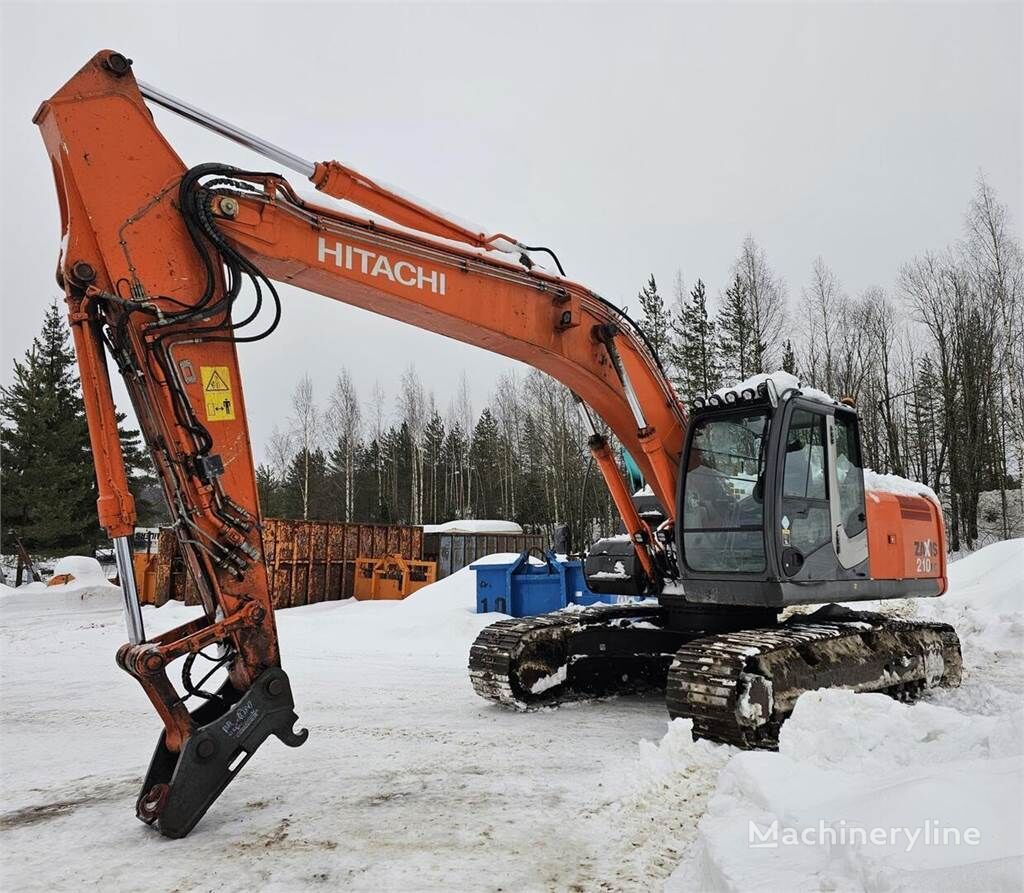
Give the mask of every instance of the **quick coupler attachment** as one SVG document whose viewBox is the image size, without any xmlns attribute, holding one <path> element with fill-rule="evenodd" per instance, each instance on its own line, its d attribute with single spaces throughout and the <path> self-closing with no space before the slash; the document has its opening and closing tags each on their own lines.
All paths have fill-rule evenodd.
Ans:
<svg viewBox="0 0 1024 893">
<path fill-rule="evenodd" d="M 277 667 L 264 671 L 247 691 L 240 693 L 227 681 L 218 692 L 216 699 L 210 700 L 191 714 L 196 730 L 186 741 L 180 753 L 168 751 L 162 734 L 153 755 L 136 808 L 137 818 L 154 826 L 166 837 L 179 838 L 186 836 L 264 741 L 272 734 L 291 747 L 301 746 L 308 737 L 307 729 L 293 730 L 297 719 L 288 676 Z"/>
</svg>

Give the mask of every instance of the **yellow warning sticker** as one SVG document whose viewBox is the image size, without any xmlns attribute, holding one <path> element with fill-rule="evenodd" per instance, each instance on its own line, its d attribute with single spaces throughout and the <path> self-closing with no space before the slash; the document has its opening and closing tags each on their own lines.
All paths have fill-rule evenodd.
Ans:
<svg viewBox="0 0 1024 893">
<path fill-rule="evenodd" d="M 235 420 L 235 407 L 229 371 L 227 366 L 201 366 L 200 370 L 206 411 L 206 417 L 208 422 Z"/>
</svg>

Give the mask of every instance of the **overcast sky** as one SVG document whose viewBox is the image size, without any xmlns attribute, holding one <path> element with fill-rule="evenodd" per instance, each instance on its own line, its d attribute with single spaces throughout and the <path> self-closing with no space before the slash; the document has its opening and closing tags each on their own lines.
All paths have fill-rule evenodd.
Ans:
<svg viewBox="0 0 1024 893">
<path fill-rule="evenodd" d="M 2 137 L 2 359 L 0 378 L 5 384 L 56 291 L 53 275 L 59 244 L 58 208 L 45 150 L 31 119 L 35 109 L 100 48 L 115 48 L 134 59 L 135 75 L 307 158 L 340 160 L 471 220 L 556 249 L 569 275 L 622 304 L 636 308 L 635 293 L 652 271 L 666 293 L 678 267 L 689 284 L 699 275 L 717 296 L 746 233 L 758 239 L 795 299 L 820 254 L 851 292 L 892 284 L 901 262 L 956 239 L 980 169 L 1021 226 L 1022 4 L 684 4 L 663 6 L 238 4 L 0 4 Z M 377 379 L 392 396 L 404 367 L 413 362 L 444 410 L 465 368 L 479 410 L 510 361 L 286 286 L 283 323 L 270 340 L 239 348 L 257 453 L 275 423 L 286 417 L 294 381 L 307 370 L 324 399 L 340 366 L 347 366 L 365 396 Z M 266 169 L 245 150 L 157 109 L 157 122 L 187 164 L 218 161 Z"/>
</svg>

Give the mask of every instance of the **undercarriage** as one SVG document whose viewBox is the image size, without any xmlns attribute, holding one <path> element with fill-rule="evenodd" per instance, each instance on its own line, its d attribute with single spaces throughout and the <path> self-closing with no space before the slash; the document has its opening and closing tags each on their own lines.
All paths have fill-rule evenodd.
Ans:
<svg viewBox="0 0 1024 893">
<path fill-rule="evenodd" d="M 962 665 L 959 638 L 948 624 L 894 620 L 883 615 L 830 605 L 808 615 L 796 615 L 781 623 L 762 611 L 719 610 L 684 613 L 654 604 L 600 606 L 494 623 L 480 633 L 470 652 L 469 669 L 473 687 L 483 698 L 520 710 L 615 694 L 664 689 L 670 716 L 693 719 L 693 736 L 746 748 L 777 749 L 780 728 L 803 692 L 824 688 L 883 693 L 910 701 L 927 688 L 959 686 Z"/>
</svg>

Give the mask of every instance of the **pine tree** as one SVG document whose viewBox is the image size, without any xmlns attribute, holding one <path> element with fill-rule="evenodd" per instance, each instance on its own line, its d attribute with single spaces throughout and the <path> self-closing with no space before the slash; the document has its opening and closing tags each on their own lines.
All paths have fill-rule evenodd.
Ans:
<svg viewBox="0 0 1024 893">
<path fill-rule="evenodd" d="M 676 379 L 680 388 L 680 395 L 684 401 L 690 401 L 696 396 L 709 393 L 720 386 L 719 353 L 715 330 L 715 322 L 710 318 L 707 307 L 706 289 L 702 280 L 698 279 L 688 298 L 679 308 L 671 326 L 677 338 L 675 351 Z"/>
<path fill-rule="evenodd" d="M 794 350 L 791 339 L 786 339 L 784 346 L 784 350 L 782 362 L 782 369 L 787 372 L 793 375 L 798 376 L 797 364 Z"/>
<path fill-rule="evenodd" d="M 424 494 L 424 523 L 439 523 L 443 509 L 444 481 L 444 465 L 443 461 L 445 436 L 446 432 L 444 422 L 440 414 L 434 409 L 424 429 L 423 442 L 425 488 Z"/>
<path fill-rule="evenodd" d="M 475 427 L 469 453 L 471 470 L 475 478 L 474 495 L 474 512 L 477 518 L 497 517 L 500 509 L 500 498 L 499 427 L 490 409 L 485 407 Z"/>
<path fill-rule="evenodd" d="M 69 334 L 56 301 L 47 310 L 40 335 L 34 339 L 23 360 L 14 362 L 14 383 L 0 389 L 0 447 L 2 451 L 3 529 L 15 529 L 28 548 L 47 551 L 95 549 L 101 537 L 96 510 L 96 484 L 81 394 Z"/>
<path fill-rule="evenodd" d="M 316 447 L 307 453 L 301 449 L 293 457 L 284 482 L 281 504 L 283 518 L 319 520 L 336 520 L 339 516 L 338 505 L 332 495 L 328 480 L 328 468 L 327 459 L 322 450 Z"/>
<path fill-rule="evenodd" d="M 138 429 L 130 429 L 123 427 L 121 423 L 126 419 L 126 414 L 118 412 L 116 416 L 123 460 L 129 480 L 129 486 L 134 498 L 137 518 L 137 527 L 153 527 L 168 523 L 169 517 L 163 493 L 158 483 L 151 457 Z"/>
<path fill-rule="evenodd" d="M 256 469 L 256 480 L 261 513 L 265 517 L 281 518 L 285 516 L 285 498 L 282 485 L 270 467 L 261 463 Z"/>
<path fill-rule="evenodd" d="M 356 487 L 354 511 L 354 519 L 385 523 L 384 495 L 381 485 L 383 478 L 382 472 L 384 461 L 379 440 L 375 436 L 358 450 L 356 456 Z"/>
<path fill-rule="evenodd" d="M 754 332 L 750 315 L 749 302 L 746 287 L 741 277 L 737 274 L 734 278 L 732 285 L 725 293 L 723 306 L 717 320 L 719 335 L 718 343 L 722 366 L 723 379 L 741 381 L 747 378 L 753 371 L 754 349 Z"/>
<path fill-rule="evenodd" d="M 663 361 L 667 360 L 666 352 L 669 345 L 671 335 L 670 328 L 670 315 L 665 306 L 664 300 L 658 292 L 656 281 L 652 273 L 646 286 L 640 291 L 638 296 L 644 318 L 637 323 L 658 358 Z"/>
</svg>

